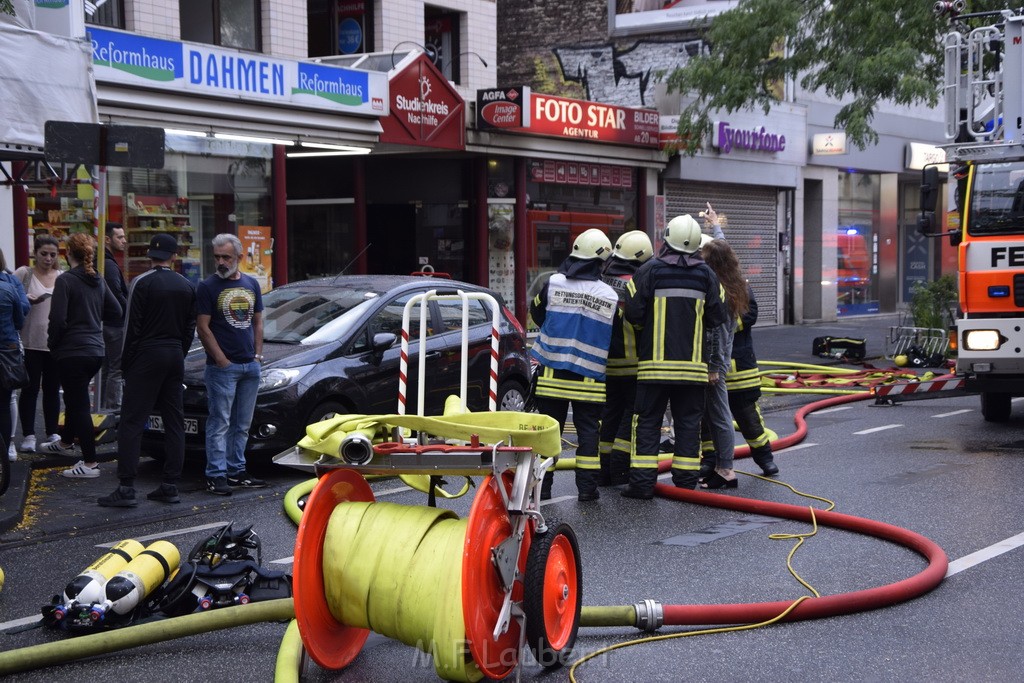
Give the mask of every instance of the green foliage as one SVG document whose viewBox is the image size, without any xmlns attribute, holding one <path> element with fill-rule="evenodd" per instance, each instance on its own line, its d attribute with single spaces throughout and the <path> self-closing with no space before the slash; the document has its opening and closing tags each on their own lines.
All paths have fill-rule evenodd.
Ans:
<svg viewBox="0 0 1024 683">
<path fill-rule="evenodd" d="M 534 74 L 531 86 L 534 92 L 550 95 L 581 99 L 585 98 L 585 91 L 580 83 L 570 82 L 565 79 L 561 69 L 557 64 L 550 64 L 542 58 L 538 57 L 534 60 Z M 557 81 L 551 76 L 552 72 L 557 74 Z"/>
<path fill-rule="evenodd" d="M 7 14 L 13 16 L 16 14 L 14 9 L 12 0 L 0 0 L 0 13 Z"/>
<path fill-rule="evenodd" d="M 711 131 L 711 113 L 717 109 L 728 113 L 759 106 L 767 113 L 776 100 L 771 85 L 796 79 L 807 91 L 821 91 L 843 103 L 833 122 L 836 128 L 845 130 L 849 140 L 862 149 L 879 140 L 870 123 L 880 100 L 903 105 L 920 104 L 937 105 L 942 79 L 941 37 L 949 30 L 949 18 L 935 16 L 932 1 L 908 0 L 742 0 L 737 7 L 717 16 L 704 37 L 711 50 L 672 72 L 667 79 L 670 92 L 676 91 L 695 97 L 681 112 L 679 135 L 698 142 L 687 146 L 687 154 L 695 154 Z M 1002 9 L 1003 4 L 989 0 L 968 1 L 968 12 Z M 786 37 L 786 48 L 781 54 L 772 50 L 779 37 Z M 978 23 L 993 23 L 990 17 L 971 21 Z"/>
<path fill-rule="evenodd" d="M 955 310 L 958 299 L 958 286 L 956 277 L 951 274 L 946 274 L 931 282 L 918 282 L 914 284 L 909 305 L 909 311 L 915 327 L 946 329 L 952 324 L 955 316 Z"/>
</svg>

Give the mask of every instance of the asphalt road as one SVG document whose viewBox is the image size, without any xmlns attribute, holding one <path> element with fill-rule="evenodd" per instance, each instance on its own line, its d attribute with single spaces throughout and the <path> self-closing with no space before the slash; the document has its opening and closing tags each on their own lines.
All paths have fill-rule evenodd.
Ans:
<svg viewBox="0 0 1024 683">
<path fill-rule="evenodd" d="M 583 664 L 575 673 L 579 681 L 915 681 L 1020 681 L 1024 658 L 1018 620 L 1023 604 L 1017 578 L 1024 573 L 1024 520 L 1018 512 L 1024 502 L 1024 403 L 1016 401 L 1012 422 L 997 426 L 982 421 L 975 396 L 879 407 L 863 400 L 810 414 L 806 439 L 777 455 L 782 480 L 798 490 L 835 501 L 837 511 L 905 527 L 938 543 L 952 562 L 950 574 L 937 589 L 915 600 L 872 611 L 732 632 L 669 639 L 615 650 Z M 768 535 L 807 533 L 811 525 L 662 499 L 645 502 L 623 499 L 607 488 L 598 503 L 578 504 L 570 472 L 560 472 L 543 515 L 570 523 L 581 541 L 585 605 L 623 605 L 651 598 L 668 605 L 717 605 L 794 600 L 809 593 L 786 569 L 792 540 L 772 540 Z M 65 481 L 53 470 L 38 472 L 26 523 L 0 537 L 0 564 L 8 578 L 0 596 L 0 630 L 22 625 L 107 545 L 125 538 L 166 538 L 186 552 L 214 526 L 230 521 L 253 525 L 262 540 L 265 566 L 289 569 L 296 532 L 280 504 L 289 487 L 307 478 L 303 473 L 269 466 L 262 470 L 272 487 L 220 499 L 187 487 L 180 507 L 144 502 L 136 509 L 110 511 L 93 503 L 113 485 L 111 479 Z M 17 675 L 17 681 L 102 680 L 271 681 L 284 624 L 263 624 L 170 641 Z M 821 527 L 794 555 L 792 568 L 822 596 L 860 590 L 906 579 L 926 568 L 922 557 L 902 547 L 850 532 Z M 384 636 L 372 635 L 360 655 L 345 671 L 331 672 L 309 663 L 304 681 L 438 681 L 428 656 Z M 768 481 L 742 477 L 738 490 L 723 495 L 825 507 Z M 574 654 L 580 655 L 645 635 L 630 627 L 581 628 Z M 807 398 L 766 398 L 768 425 L 783 436 L 794 431 L 793 407 Z M 65 633 L 36 629 L 0 636 L 0 652 L 69 638 Z M 421 505 L 425 497 L 389 480 L 372 485 L 381 500 Z M 567 669 L 546 672 L 525 657 L 522 680 L 569 681 Z M 465 517 L 470 501 L 463 497 L 445 505 Z M 143 470 L 143 481 L 157 482 L 158 471 L 152 462 Z M 663 627 L 661 634 L 683 634 L 701 626 Z M 185 479 L 198 489 L 202 471 L 192 466 Z M 737 462 L 740 469 L 757 471 L 748 459 Z"/>
</svg>

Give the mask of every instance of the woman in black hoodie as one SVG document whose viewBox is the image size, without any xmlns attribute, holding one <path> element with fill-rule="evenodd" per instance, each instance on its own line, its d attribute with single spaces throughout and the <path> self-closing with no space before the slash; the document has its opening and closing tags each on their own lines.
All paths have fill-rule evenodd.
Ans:
<svg viewBox="0 0 1024 683">
<path fill-rule="evenodd" d="M 102 327 L 104 321 L 117 321 L 122 314 L 121 306 L 95 270 L 95 242 L 89 234 L 77 233 L 67 239 L 67 259 L 71 268 L 62 278 L 58 278 L 54 288 L 48 325 L 48 346 L 57 364 L 64 394 L 65 418 L 60 440 L 45 444 L 40 451 L 75 457 L 74 441 L 77 436 L 82 452 L 82 460 L 62 474 L 72 478 L 93 478 L 99 476 L 93 425 L 90 413 L 89 383 L 101 366 L 105 354 Z"/>
</svg>

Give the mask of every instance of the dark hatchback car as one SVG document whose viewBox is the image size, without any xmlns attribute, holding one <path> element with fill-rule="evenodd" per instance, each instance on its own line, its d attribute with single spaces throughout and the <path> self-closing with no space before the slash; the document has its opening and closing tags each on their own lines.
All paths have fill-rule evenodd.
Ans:
<svg viewBox="0 0 1024 683">
<path fill-rule="evenodd" d="M 496 294 L 482 287 L 457 281 L 430 277 L 386 275 L 352 275 L 297 282 L 277 287 L 264 296 L 264 366 L 247 447 L 248 454 L 271 456 L 295 445 L 304 434 L 306 426 L 333 414 L 384 414 L 397 412 L 402 318 L 404 306 L 414 295 L 433 290 L 446 295 L 458 291 L 490 293 L 498 301 L 500 342 L 497 399 L 498 410 L 522 410 L 526 403 L 531 374 L 525 331 Z M 427 304 L 425 415 L 442 415 L 447 396 L 460 394 L 463 305 L 460 300 L 432 299 Z M 486 300 L 468 299 L 468 364 L 467 403 L 471 411 L 488 410 L 492 311 Z M 208 401 L 203 377 L 206 354 L 199 347 L 186 358 L 184 402 L 186 445 L 188 451 L 203 451 Z M 420 347 L 420 309 L 414 305 L 410 313 L 407 414 L 416 414 Z M 161 418 L 152 416 L 144 434 L 145 453 L 161 458 Z"/>
</svg>

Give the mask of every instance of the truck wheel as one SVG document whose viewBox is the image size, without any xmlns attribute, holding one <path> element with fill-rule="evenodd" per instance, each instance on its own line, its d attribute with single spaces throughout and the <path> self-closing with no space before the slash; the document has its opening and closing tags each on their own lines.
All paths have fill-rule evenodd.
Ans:
<svg viewBox="0 0 1024 683">
<path fill-rule="evenodd" d="M 981 411 L 985 420 L 991 422 L 1005 422 L 1009 420 L 1011 413 L 1011 397 L 1009 393 L 986 392 L 982 392 L 980 396 L 981 404 Z"/>
</svg>

